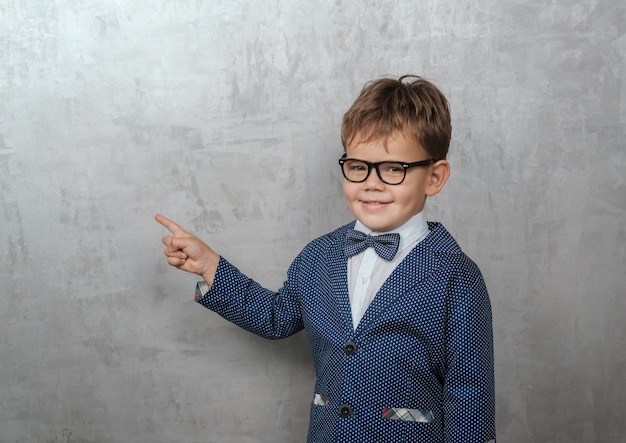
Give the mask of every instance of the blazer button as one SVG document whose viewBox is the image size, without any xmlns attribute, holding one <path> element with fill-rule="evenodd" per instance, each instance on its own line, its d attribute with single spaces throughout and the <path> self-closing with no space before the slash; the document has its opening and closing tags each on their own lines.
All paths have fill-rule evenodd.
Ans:
<svg viewBox="0 0 626 443">
<path fill-rule="evenodd" d="M 339 411 L 340 415 L 342 418 L 346 418 L 351 416 L 353 412 L 353 409 L 351 405 L 347 404 L 342 404 L 340 407 Z"/>
<path fill-rule="evenodd" d="M 346 355 L 352 355 L 356 354 L 357 346 L 354 342 L 348 342 L 344 345 L 343 349 Z"/>
</svg>

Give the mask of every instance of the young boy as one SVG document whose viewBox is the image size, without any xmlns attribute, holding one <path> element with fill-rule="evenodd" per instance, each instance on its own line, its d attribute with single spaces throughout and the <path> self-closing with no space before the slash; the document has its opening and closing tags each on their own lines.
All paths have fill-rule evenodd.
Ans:
<svg viewBox="0 0 626 443">
<path fill-rule="evenodd" d="M 254 282 L 192 234 L 159 214 L 155 219 L 173 233 L 163 238 L 168 264 L 203 277 L 203 281 L 197 284 L 196 301 L 250 332 L 271 339 L 283 338 L 305 329 L 317 377 L 311 408 L 308 442 L 426 442 L 483 443 L 495 441 L 493 350 L 491 310 L 488 294 L 480 272 L 440 223 L 426 222 L 423 212 L 426 198 L 442 191 L 451 170 L 446 158 L 451 135 L 449 107 L 445 96 L 431 83 L 414 75 L 397 79 L 382 78 L 366 85 L 343 119 L 341 135 L 345 153 L 339 161 L 345 180 L 342 188 L 356 220 L 309 243 L 290 265 L 284 287 L 275 293 Z"/>
</svg>

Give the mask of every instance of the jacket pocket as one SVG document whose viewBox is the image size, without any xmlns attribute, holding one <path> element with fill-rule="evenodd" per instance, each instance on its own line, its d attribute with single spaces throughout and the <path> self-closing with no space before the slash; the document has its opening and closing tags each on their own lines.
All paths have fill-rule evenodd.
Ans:
<svg viewBox="0 0 626 443">
<path fill-rule="evenodd" d="M 384 408 L 382 412 L 383 417 L 392 420 L 396 420 L 410 422 L 430 423 L 434 420 L 434 416 L 432 411 L 428 411 L 415 409 L 401 408 Z"/>
<path fill-rule="evenodd" d="M 328 396 L 322 394 L 316 393 L 315 392 L 313 400 L 313 404 L 317 406 L 328 406 L 329 402 L 329 400 Z"/>
</svg>

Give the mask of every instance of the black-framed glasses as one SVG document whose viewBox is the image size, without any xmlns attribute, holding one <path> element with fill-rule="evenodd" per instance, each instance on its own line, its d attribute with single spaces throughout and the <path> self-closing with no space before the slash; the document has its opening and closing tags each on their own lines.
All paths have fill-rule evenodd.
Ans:
<svg viewBox="0 0 626 443">
<path fill-rule="evenodd" d="M 351 182 L 358 183 L 364 182 L 370 175 L 372 168 L 374 168 L 380 180 L 384 183 L 390 185 L 397 185 L 402 183 L 406 176 L 406 172 L 409 168 L 429 166 L 437 160 L 431 159 L 410 163 L 395 161 L 388 161 L 371 163 L 363 160 L 346 158 L 345 153 L 339 160 L 339 165 L 341 166 L 344 178 Z"/>
</svg>

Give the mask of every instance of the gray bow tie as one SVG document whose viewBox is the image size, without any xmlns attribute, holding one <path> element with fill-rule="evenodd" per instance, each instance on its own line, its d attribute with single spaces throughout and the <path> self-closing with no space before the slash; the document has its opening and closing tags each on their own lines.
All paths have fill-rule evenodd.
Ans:
<svg viewBox="0 0 626 443">
<path fill-rule="evenodd" d="M 399 247 L 400 237 L 399 233 L 393 233 L 377 235 L 367 235 L 364 233 L 353 229 L 348 232 L 345 250 L 348 257 L 351 257 L 360 253 L 370 247 L 373 247 L 378 255 L 382 258 L 388 261 L 392 260 L 397 252 Z"/>
</svg>

